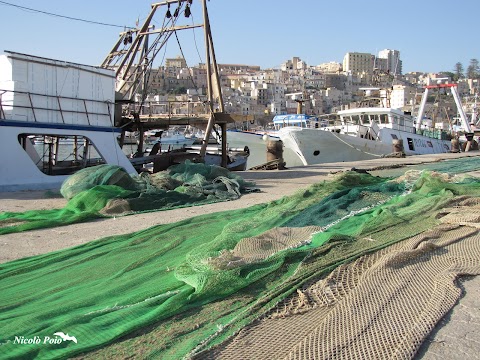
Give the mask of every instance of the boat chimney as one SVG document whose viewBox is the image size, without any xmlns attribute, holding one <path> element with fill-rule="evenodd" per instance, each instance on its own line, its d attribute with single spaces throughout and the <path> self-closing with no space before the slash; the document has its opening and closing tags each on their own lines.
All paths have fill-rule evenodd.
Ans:
<svg viewBox="0 0 480 360">
<path fill-rule="evenodd" d="M 297 114 L 302 114 L 303 112 L 303 104 L 304 100 L 298 99 L 294 100 L 297 102 Z"/>
</svg>

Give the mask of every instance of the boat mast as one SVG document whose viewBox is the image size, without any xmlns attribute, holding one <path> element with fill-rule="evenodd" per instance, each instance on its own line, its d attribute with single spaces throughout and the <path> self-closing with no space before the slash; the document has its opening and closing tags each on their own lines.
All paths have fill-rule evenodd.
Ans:
<svg viewBox="0 0 480 360">
<path fill-rule="evenodd" d="M 142 90 L 142 103 L 146 96 L 145 88 L 149 72 L 155 56 L 168 40 L 176 31 L 200 27 L 204 28 L 206 58 L 207 88 L 207 97 L 206 101 L 207 111 L 205 115 L 208 119 L 205 133 L 200 152 L 201 159 L 205 157 L 208 140 L 216 123 L 222 128 L 222 166 L 227 166 L 226 122 L 232 122 L 231 116 L 225 113 L 220 80 L 213 43 L 207 7 L 206 0 L 200 0 L 203 10 L 203 24 L 178 26 L 176 24 L 180 7 L 185 4 L 185 11 L 191 4 L 192 0 L 165 0 L 151 5 L 151 10 L 144 23 L 139 27 L 128 29 L 121 33 L 119 39 L 104 60 L 101 67 L 111 69 L 115 71 L 117 81 L 116 83 L 117 99 L 132 103 L 135 94 Z M 166 19 L 168 19 L 166 26 L 156 29 L 151 24 L 154 15 L 161 6 L 167 6 L 169 9 L 171 4 L 177 4 L 177 9 L 174 16 L 167 10 Z M 142 132 L 144 125 L 141 120 L 142 105 L 134 115 L 134 121 Z M 156 33 L 159 37 L 150 45 L 147 37 Z M 121 50 L 122 42 L 125 48 Z"/>
<path fill-rule="evenodd" d="M 216 91 L 218 98 L 219 112 L 224 114 L 224 104 L 222 96 L 221 87 L 216 59 L 210 25 L 207 7 L 206 0 L 202 0 L 204 20 L 204 34 L 205 38 L 206 60 L 207 82 L 207 98 L 210 115 L 199 155 L 203 158 L 206 154 L 206 150 L 211 133 L 215 124 L 216 112 L 214 108 L 214 86 L 212 77 L 214 75 Z M 226 124 L 221 124 L 222 132 L 222 166 L 226 167 L 226 149 Z"/>
<path fill-rule="evenodd" d="M 472 106 L 472 110 L 470 123 L 472 123 L 476 126 L 478 125 L 477 122 L 477 98 L 478 96 L 475 92 L 474 99 L 474 103 Z"/>
</svg>

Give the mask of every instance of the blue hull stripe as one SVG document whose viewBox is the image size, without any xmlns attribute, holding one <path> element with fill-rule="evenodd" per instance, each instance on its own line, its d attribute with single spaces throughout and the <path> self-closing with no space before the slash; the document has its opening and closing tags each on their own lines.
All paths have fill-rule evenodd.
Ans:
<svg viewBox="0 0 480 360">
<path fill-rule="evenodd" d="M 66 130 L 87 131 L 106 132 L 110 132 L 121 133 L 121 128 L 113 127 L 99 126 L 77 125 L 50 123 L 29 122 L 23 121 L 10 121 L 0 120 L 0 126 L 17 127 L 23 127 L 45 129 L 62 129 Z"/>
</svg>

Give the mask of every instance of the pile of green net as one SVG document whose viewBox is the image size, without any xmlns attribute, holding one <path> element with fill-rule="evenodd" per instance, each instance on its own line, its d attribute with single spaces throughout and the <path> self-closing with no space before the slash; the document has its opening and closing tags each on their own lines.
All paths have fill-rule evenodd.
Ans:
<svg viewBox="0 0 480 360">
<path fill-rule="evenodd" d="M 237 199 L 243 194 L 254 190 L 254 184 L 233 173 L 222 167 L 189 162 L 185 162 L 153 175 L 148 174 L 132 177 L 121 167 L 113 165 L 102 165 L 86 168 L 69 177 L 61 187 L 61 194 L 69 201 L 63 209 L 42 210 L 28 211 L 23 213 L 5 212 L 0 214 L 0 234 L 4 234 L 34 229 L 51 227 L 92 220 L 100 217 L 124 215 L 141 212 L 164 210 L 181 207 L 197 205 Z"/>
<path fill-rule="evenodd" d="M 208 214 L 171 224 L 156 226 L 136 233 L 105 238 L 66 250 L 19 260 L 0 265 L 0 354 L 6 358 L 66 358 L 94 350 L 122 339 L 130 356 L 136 351 L 141 358 L 179 359 L 193 355 L 223 341 L 262 315 L 308 281 L 328 273 L 339 265 L 420 233 L 438 223 L 437 216 L 443 207 L 462 196 L 480 197 L 480 182 L 474 178 L 453 179 L 430 172 L 420 172 L 394 180 L 348 171 L 330 181 L 323 182 L 276 201 L 233 211 Z M 56 331 L 75 336 L 77 342 L 65 341 L 60 344 L 42 343 L 46 337 L 55 338 Z M 20 345 L 14 342 L 18 336 L 41 339 L 42 344 Z M 91 355 L 91 359 L 128 356 L 115 352 L 102 355 L 102 350 Z M 148 339 L 138 345 L 134 337 Z"/>
</svg>

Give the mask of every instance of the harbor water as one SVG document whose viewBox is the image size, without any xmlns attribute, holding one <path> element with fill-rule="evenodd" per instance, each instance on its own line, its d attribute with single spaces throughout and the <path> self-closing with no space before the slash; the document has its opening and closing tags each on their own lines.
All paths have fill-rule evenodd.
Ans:
<svg viewBox="0 0 480 360">
<path fill-rule="evenodd" d="M 250 153 L 247 164 L 247 169 L 263 164 L 267 162 L 267 141 L 258 143 L 250 143 L 247 145 L 240 141 L 231 139 L 228 143 L 228 148 L 233 148 L 242 149 L 248 146 Z M 61 143 L 59 147 L 59 160 L 63 161 L 74 160 L 74 156 L 72 150 L 72 144 L 67 143 L 63 144 Z M 299 158 L 294 154 L 289 155 L 284 149 L 284 161 L 286 161 L 286 166 L 303 166 Z M 122 149 L 124 153 L 127 157 L 131 157 L 137 150 L 137 144 L 125 144 Z M 40 156 L 47 151 L 44 144 L 35 144 L 35 147 Z M 90 155 L 94 157 L 98 156 L 93 147 L 92 149 L 93 153 Z"/>
</svg>

